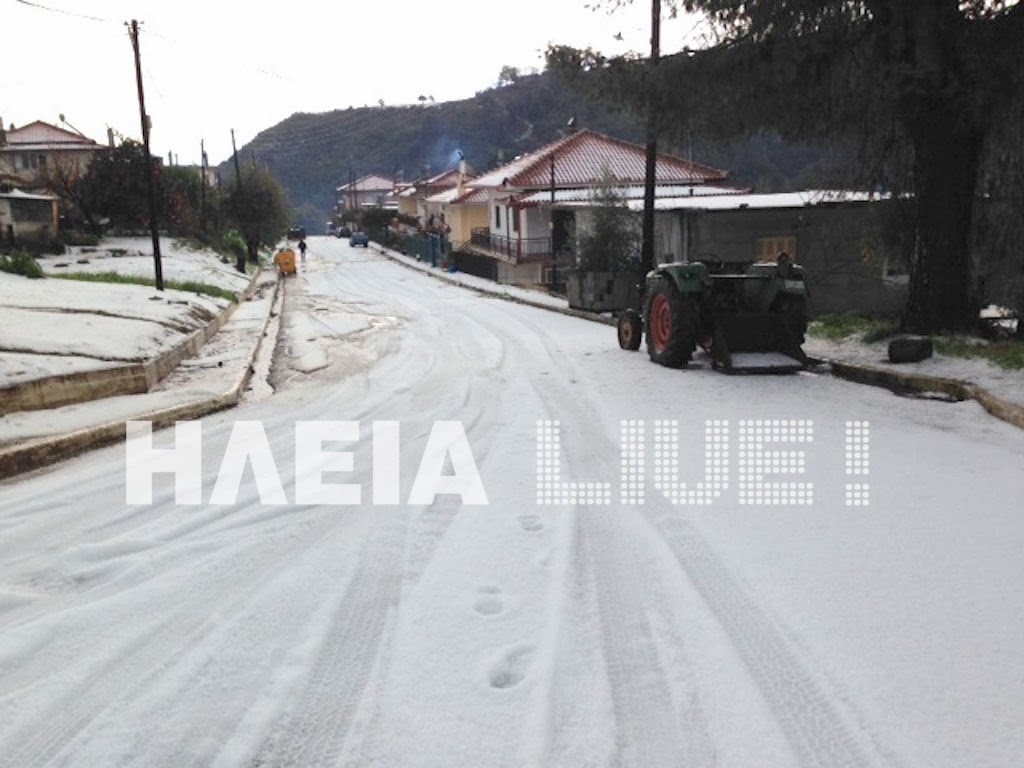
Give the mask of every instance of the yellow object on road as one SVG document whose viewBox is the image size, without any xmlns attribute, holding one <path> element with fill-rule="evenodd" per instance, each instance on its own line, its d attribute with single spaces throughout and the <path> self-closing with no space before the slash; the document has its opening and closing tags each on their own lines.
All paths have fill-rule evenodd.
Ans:
<svg viewBox="0 0 1024 768">
<path fill-rule="evenodd" d="M 286 248 L 278 251 L 274 258 L 275 263 L 282 274 L 295 274 L 297 270 L 296 265 L 295 251 Z"/>
</svg>

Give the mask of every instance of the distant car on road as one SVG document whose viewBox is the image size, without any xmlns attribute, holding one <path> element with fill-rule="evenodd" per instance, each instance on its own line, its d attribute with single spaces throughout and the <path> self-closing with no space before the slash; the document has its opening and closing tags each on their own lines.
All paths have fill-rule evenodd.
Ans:
<svg viewBox="0 0 1024 768">
<path fill-rule="evenodd" d="M 344 225 L 342 225 L 337 228 L 336 233 L 337 237 L 341 238 L 344 237 L 351 237 L 352 232 L 350 228 Z"/>
<path fill-rule="evenodd" d="M 302 240 L 306 239 L 306 231 L 304 227 L 296 225 L 292 227 L 288 230 L 287 238 L 290 240 Z"/>
<path fill-rule="evenodd" d="M 360 231 L 355 231 L 350 235 L 349 241 L 352 246 L 359 246 L 368 247 L 369 239 L 367 233 Z"/>
</svg>

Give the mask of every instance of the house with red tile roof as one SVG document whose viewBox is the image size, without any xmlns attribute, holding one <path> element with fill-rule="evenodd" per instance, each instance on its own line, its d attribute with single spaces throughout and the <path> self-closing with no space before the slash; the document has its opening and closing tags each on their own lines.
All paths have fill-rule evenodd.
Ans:
<svg viewBox="0 0 1024 768">
<path fill-rule="evenodd" d="M 448 226 L 446 202 L 465 192 L 464 185 L 474 177 L 463 161 L 460 168 L 449 169 L 417 184 L 417 206 L 416 215 L 423 227 L 430 230 L 442 230 Z"/>
<path fill-rule="evenodd" d="M 378 175 L 370 174 L 349 183 L 336 188 L 338 211 L 356 211 L 369 207 L 398 208 L 398 201 L 394 194 L 396 183 L 392 180 Z"/>
<path fill-rule="evenodd" d="M 37 120 L 19 128 L 11 127 L 5 129 L 0 120 L 0 186 L 44 193 L 53 189 L 52 177 L 60 173 L 69 179 L 83 174 L 93 158 L 104 146 L 79 133 L 66 130 L 42 121 Z"/>
<path fill-rule="evenodd" d="M 504 282 L 544 284 L 555 255 L 563 252 L 571 236 L 571 228 L 561 224 L 575 216 L 570 206 L 567 211 L 560 211 L 560 200 L 573 197 L 588 200 L 607 177 L 615 186 L 625 189 L 643 188 L 646 167 L 646 148 L 589 130 L 580 130 L 501 166 L 469 182 L 468 186 L 478 194 L 469 205 L 486 207 L 487 225 L 474 228 L 469 243 L 464 245 L 453 240 L 453 244 L 497 261 L 497 277 Z M 725 171 L 666 154 L 659 154 L 655 166 L 656 189 L 694 189 L 725 182 L 727 175 Z"/>
</svg>

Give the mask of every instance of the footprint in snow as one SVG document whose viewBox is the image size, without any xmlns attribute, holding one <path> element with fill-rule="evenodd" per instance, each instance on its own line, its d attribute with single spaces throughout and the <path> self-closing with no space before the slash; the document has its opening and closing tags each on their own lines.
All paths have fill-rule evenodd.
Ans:
<svg viewBox="0 0 1024 768">
<path fill-rule="evenodd" d="M 522 530 L 529 532 L 538 532 L 544 529 L 543 523 L 537 515 L 525 515 L 519 517 L 519 523 Z"/>
<path fill-rule="evenodd" d="M 515 687 L 524 680 L 529 670 L 530 663 L 535 646 L 528 644 L 518 644 L 507 649 L 499 660 L 492 665 L 489 674 L 490 687 L 502 690 Z"/>
<path fill-rule="evenodd" d="M 478 592 L 474 607 L 477 614 L 484 616 L 492 616 L 500 614 L 504 609 L 504 602 L 500 588 L 493 586 L 482 586 L 478 588 Z"/>
</svg>

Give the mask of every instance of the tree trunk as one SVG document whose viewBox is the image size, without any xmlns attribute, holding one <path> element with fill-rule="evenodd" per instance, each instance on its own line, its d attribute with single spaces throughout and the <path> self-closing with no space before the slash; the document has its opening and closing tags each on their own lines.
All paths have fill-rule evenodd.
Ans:
<svg viewBox="0 0 1024 768">
<path fill-rule="evenodd" d="M 916 231 L 916 242 L 908 297 L 902 321 L 905 330 L 920 333 L 969 330 L 974 326 L 973 286 L 970 251 L 972 213 L 982 141 L 979 134 L 969 126 L 950 104 L 933 104 L 919 111 L 914 122 Z"/>
</svg>

